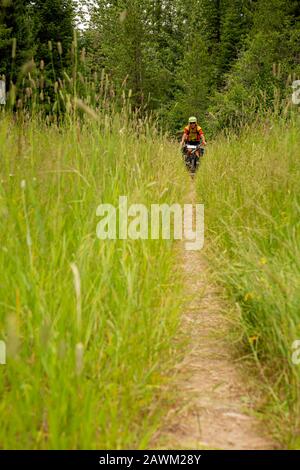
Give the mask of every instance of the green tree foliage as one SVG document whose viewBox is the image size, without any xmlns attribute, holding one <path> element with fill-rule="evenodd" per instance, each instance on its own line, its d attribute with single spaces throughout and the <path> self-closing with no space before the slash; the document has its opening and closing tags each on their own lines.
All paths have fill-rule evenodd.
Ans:
<svg viewBox="0 0 300 470">
<path fill-rule="evenodd" d="M 18 68 L 30 59 L 33 55 L 35 50 L 33 30 L 34 27 L 32 13 L 32 5 L 30 0 L 0 0 L 0 73 L 10 77 L 14 81 Z M 15 45 L 13 48 L 13 37 L 15 40 Z"/>
<path fill-rule="evenodd" d="M 184 2 L 184 28 L 182 37 L 183 43 L 183 47 L 182 54 L 179 61 L 176 76 L 177 90 L 169 113 L 166 120 L 171 128 L 180 129 L 186 121 L 189 115 L 196 115 L 201 122 L 205 122 L 205 116 L 209 103 L 209 97 L 217 82 L 218 71 L 216 62 L 219 55 L 220 27 L 220 1 L 198 0 L 191 0 L 188 2 Z"/>
<path fill-rule="evenodd" d="M 249 8 L 251 5 L 251 1 L 247 0 L 220 0 L 219 4 L 220 26 L 220 31 L 219 35 L 220 43 L 219 48 L 220 54 L 218 60 L 218 64 L 219 74 L 222 75 L 230 69 L 233 61 L 237 59 L 242 48 L 246 36 L 251 26 L 251 17 L 249 13 Z"/>
<path fill-rule="evenodd" d="M 74 9 L 72 0 L 1 0 L 0 21 L 0 72 L 6 75 L 11 74 L 11 79 L 15 80 L 21 66 L 32 58 L 36 61 L 44 60 L 50 78 L 53 78 L 53 70 L 61 71 L 64 59 L 67 66 L 70 61 L 70 50 L 73 37 L 74 21 Z M 61 43 L 62 54 L 59 54 L 56 46 L 58 42 Z M 53 52 L 49 48 L 49 41 L 52 41 L 54 45 Z M 16 48 L 12 46 L 14 41 L 16 42 Z M 16 53 L 11 51 L 15 49 Z"/>
<path fill-rule="evenodd" d="M 35 57 L 37 61 L 44 60 L 49 78 L 54 79 L 57 74 L 59 75 L 66 66 L 70 65 L 70 53 L 74 32 L 74 9 L 72 0 L 35 0 L 35 19 L 36 29 L 35 34 L 37 45 L 37 49 Z"/>
<path fill-rule="evenodd" d="M 182 20 L 178 22 L 180 9 L 177 1 L 163 0 L 146 0 L 142 3 L 136 0 L 122 0 L 108 3 L 102 0 L 98 0 L 92 18 L 92 31 L 88 32 L 89 43 L 93 47 L 94 64 L 96 68 L 104 67 L 118 87 L 125 85 L 132 90 L 133 101 L 134 105 L 139 106 L 151 104 L 151 108 L 159 108 L 173 98 L 175 82 L 174 77 L 178 60 L 181 54 L 182 46 L 181 37 L 183 41 L 182 28 Z"/>
<path fill-rule="evenodd" d="M 230 72 L 226 76 L 226 88 L 212 95 L 210 111 L 214 117 L 213 123 L 217 131 L 229 126 L 240 127 L 241 123 L 249 122 L 254 119 L 258 112 L 269 110 L 277 112 L 283 107 L 286 95 L 290 101 L 291 90 L 290 86 L 293 79 L 300 75 L 299 11 L 295 2 L 282 0 L 259 0 L 253 18 L 253 27 L 246 38 L 244 50 L 237 61 L 232 66 Z"/>
<path fill-rule="evenodd" d="M 201 122 L 205 122 L 205 116 L 209 103 L 209 97 L 211 90 L 214 86 L 213 77 L 215 69 L 213 65 L 207 48 L 207 44 L 203 39 L 199 33 L 195 33 L 189 42 L 188 47 L 181 62 L 178 72 L 178 90 L 173 107 L 169 112 L 168 121 L 171 127 L 175 127 L 179 129 L 186 121 L 189 115 L 196 115 Z"/>
<path fill-rule="evenodd" d="M 155 111 L 164 127 L 174 132 L 181 130 L 189 114 L 197 115 L 203 126 L 214 132 L 229 126 L 238 126 L 242 123 L 251 121 L 261 109 L 279 112 L 284 108 L 284 99 L 291 94 L 290 84 L 300 76 L 300 6 L 298 0 L 143 0 L 53 0 L 1 0 L 0 19 L 0 72 L 10 76 L 15 80 L 22 64 L 33 57 L 37 65 L 43 59 L 45 80 L 51 102 L 53 91 L 53 83 L 63 79 L 65 70 L 73 78 L 75 68 L 83 77 L 74 88 L 84 99 L 87 82 L 93 75 L 95 95 L 103 82 L 103 76 L 108 76 L 110 96 L 122 97 L 124 91 L 131 96 L 132 106 L 140 112 L 147 110 Z M 84 61 L 80 61 L 72 42 L 76 14 L 75 4 L 77 12 L 89 6 L 91 17 L 88 27 L 79 33 L 79 47 Z M 13 37 L 17 43 L 17 56 L 12 59 Z"/>
</svg>

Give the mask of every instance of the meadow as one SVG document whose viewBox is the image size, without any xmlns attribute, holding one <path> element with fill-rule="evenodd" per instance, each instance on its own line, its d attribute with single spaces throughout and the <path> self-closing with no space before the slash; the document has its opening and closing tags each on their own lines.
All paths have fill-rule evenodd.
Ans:
<svg viewBox="0 0 300 470">
<path fill-rule="evenodd" d="M 288 123 L 284 119 L 272 118 L 241 130 L 239 135 L 230 133 L 217 139 L 210 147 L 209 155 L 202 166 L 197 183 L 198 194 L 206 207 L 206 235 L 209 240 L 208 257 L 218 280 L 225 288 L 231 300 L 237 306 L 236 325 L 239 335 L 240 355 L 252 354 L 258 367 L 258 375 L 263 391 L 267 398 L 267 409 L 276 435 L 286 447 L 299 448 L 299 402 L 300 366 L 293 359 L 295 341 L 300 339 L 300 224 L 299 220 L 300 206 L 299 176 L 300 172 L 300 122 L 297 114 Z"/>
<path fill-rule="evenodd" d="M 99 204 L 111 204 L 118 209 L 120 196 L 126 196 L 129 204 L 169 204 L 186 202 L 191 189 L 190 177 L 184 170 L 177 144 L 158 130 L 149 118 L 139 121 L 125 112 L 99 114 L 78 101 L 79 112 L 85 115 L 69 114 L 63 124 L 43 122 L 37 114 L 28 120 L 25 114 L 2 114 L 0 124 L 0 206 L 2 226 L 0 248 L 0 332 L 7 349 L 7 363 L 0 368 L 1 417 L 0 444 L 1 449 L 148 449 L 174 401 L 173 378 L 185 348 L 179 339 L 183 302 L 186 296 L 178 263 L 178 242 L 171 240 L 99 240 L 96 233 L 98 221 L 97 210 Z M 296 114 L 287 122 L 274 117 L 245 128 L 238 134 L 219 135 L 209 146 L 196 179 L 197 202 L 205 204 L 205 248 L 216 282 L 223 286 L 237 313 L 232 324 L 240 360 L 251 357 L 264 400 L 263 413 L 268 416 L 274 437 L 286 448 L 298 448 L 300 368 L 293 359 L 295 341 L 300 339 L 300 296 L 299 167 L 300 147 L 299 118 Z"/>
<path fill-rule="evenodd" d="M 170 393 L 169 384 L 178 355 L 177 347 L 173 340 L 178 328 L 180 306 L 181 278 L 177 271 L 172 240 L 98 240 L 96 234 L 97 223 L 96 208 L 101 203 L 110 203 L 118 207 L 119 195 L 127 195 L 129 203 L 178 203 L 183 193 L 181 160 L 174 153 L 174 145 L 161 135 L 146 121 L 142 123 L 143 129 L 136 138 L 137 124 L 129 124 L 122 114 L 96 119 L 94 114 L 84 121 L 71 120 L 63 126 L 50 125 L 38 119 L 17 119 L 3 113 L 0 122 L 0 209 L 2 229 L 0 235 L 0 338 L 7 345 L 7 363 L 0 368 L 0 412 L 1 416 L 0 449 L 48 449 L 145 448 L 160 424 Z"/>
</svg>

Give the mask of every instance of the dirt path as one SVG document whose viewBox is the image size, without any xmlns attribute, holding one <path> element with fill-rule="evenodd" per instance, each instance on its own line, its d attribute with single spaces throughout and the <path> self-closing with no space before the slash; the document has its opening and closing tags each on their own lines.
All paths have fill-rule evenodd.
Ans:
<svg viewBox="0 0 300 470">
<path fill-rule="evenodd" d="M 178 399 L 159 438 L 164 448 L 172 449 L 271 449 L 275 447 L 273 442 L 264 434 L 265 424 L 255 413 L 258 397 L 241 361 L 237 361 L 236 352 L 231 344 L 228 336 L 230 324 L 226 319 L 226 313 L 230 309 L 218 288 L 209 280 L 208 269 L 203 252 L 187 252 L 183 247 L 181 256 L 188 301 L 183 314 L 182 332 L 189 340 L 188 353 L 178 375 Z M 195 201 L 193 189 L 188 202 Z"/>
</svg>

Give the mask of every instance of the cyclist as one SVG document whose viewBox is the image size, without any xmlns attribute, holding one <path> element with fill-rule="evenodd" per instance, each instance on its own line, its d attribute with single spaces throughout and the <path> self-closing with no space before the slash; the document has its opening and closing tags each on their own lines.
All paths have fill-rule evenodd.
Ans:
<svg viewBox="0 0 300 470">
<path fill-rule="evenodd" d="M 206 145 L 206 141 L 205 136 L 201 127 L 198 125 L 196 117 L 193 116 L 189 118 L 189 124 L 184 129 L 184 131 L 181 142 L 181 147 L 183 148 L 186 144 L 190 145 L 201 144 Z M 196 153 L 197 156 L 200 157 L 200 153 L 201 149 L 199 149 Z M 187 154 L 189 155 L 190 154 L 192 150 L 187 150 Z M 202 155 L 204 152 L 203 150 Z"/>
</svg>

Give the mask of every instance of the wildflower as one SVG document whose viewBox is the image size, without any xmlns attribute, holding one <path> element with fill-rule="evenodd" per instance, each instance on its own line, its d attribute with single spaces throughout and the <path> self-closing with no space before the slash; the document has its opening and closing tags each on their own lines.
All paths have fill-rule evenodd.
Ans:
<svg viewBox="0 0 300 470">
<path fill-rule="evenodd" d="M 252 336 L 248 338 L 250 344 L 254 344 L 256 341 L 257 343 L 258 337 L 259 336 Z"/>
<path fill-rule="evenodd" d="M 264 257 L 263 256 L 260 260 L 260 264 L 262 265 L 266 265 L 267 263 L 267 259 Z"/>
<path fill-rule="evenodd" d="M 254 293 L 250 292 L 249 292 L 244 296 L 244 300 L 246 301 L 251 300 L 253 300 L 255 296 L 254 297 Z"/>
</svg>

